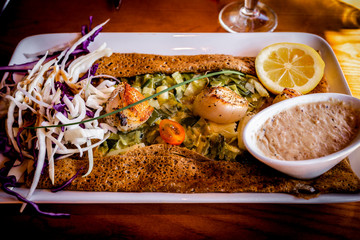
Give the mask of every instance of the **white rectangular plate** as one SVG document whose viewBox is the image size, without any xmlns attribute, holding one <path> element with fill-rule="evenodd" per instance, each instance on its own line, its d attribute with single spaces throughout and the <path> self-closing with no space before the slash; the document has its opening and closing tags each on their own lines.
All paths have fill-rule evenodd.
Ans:
<svg viewBox="0 0 360 240">
<path fill-rule="evenodd" d="M 217 54 L 227 54 L 239 56 L 256 56 L 260 50 L 270 44 L 278 42 L 292 42 L 303 43 L 319 50 L 326 64 L 325 74 L 330 86 L 330 92 L 350 94 L 349 88 L 336 58 L 331 48 L 325 40 L 315 35 L 303 33 L 250 33 L 240 34 L 218 33 L 196 33 L 192 34 L 180 33 L 101 33 L 91 45 L 90 49 L 95 49 L 105 42 L 115 52 L 131 53 L 130 52 L 172 55 Z M 155 193 L 90 192 L 72 191 L 62 191 L 54 194 L 47 190 L 36 190 L 31 200 L 40 203 L 295 203 L 306 203 L 304 204 L 347 202 L 360 201 L 360 194 L 323 194 L 316 198 L 308 200 L 297 198 L 291 195 L 275 193 L 215 193 L 193 194 Z M 20 64 L 30 60 L 25 58 L 24 53 L 34 53 L 48 49 L 57 45 L 76 39 L 77 33 L 63 33 L 61 34 L 46 34 L 33 36 L 26 38 L 19 43 L 9 64 Z M 353 169 L 360 177 L 360 163 L 359 159 L 360 151 L 349 156 Z M 0 191 L 0 203 L 18 203 L 17 199 Z M 15 190 L 23 195 L 27 194 L 27 189 L 22 188 Z"/>
</svg>

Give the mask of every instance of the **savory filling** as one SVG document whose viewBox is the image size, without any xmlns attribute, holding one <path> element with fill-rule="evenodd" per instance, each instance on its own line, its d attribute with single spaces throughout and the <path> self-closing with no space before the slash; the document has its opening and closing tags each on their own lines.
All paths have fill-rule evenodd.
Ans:
<svg viewBox="0 0 360 240">
<path fill-rule="evenodd" d="M 163 119 L 169 119 L 181 125 L 186 136 L 180 145 L 213 159 L 235 160 L 237 156 L 242 154 L 245 148 L 238 142 L 242 142 L 240 123 L 247 115 L 251 115 L 259 110 L 264 104 L 269 95 L 254 76 L 246 75 L 221 75 L 200 79 L 163 93 L 148 101 L 148 107 L 143 106 L 137 110 L 132 108 L 127 109 L 134 112 L 138 119 L 134 119 L 129 111 L 128 116 L 116 114 L 108 117 L 105 121 L 111 124 L 119 130 L 111 134 L 108 139 L 102 143 L 98 149 L 97 154 L 103 155 L 114 155 L 124 153 L 132 148 L 167 142 L 162 136 L 158 126 Z M 197 74 L 176 72 L 170 75 L 162 74 L 149 74 L 128 78 L 120 79 L 131 87 L 129 95 L 132 96 L 141 94 L 145 98 L 180 83 L 198 76 Z M 118 106 L 118 100 L 125 98 L 112 96 L 106 106 Z M 141 116 L 152 111 L 148 119 L 141 124 L 137 124 L 135 129 L 131 127 L 136 123 L 141 121 Z M 233 112 L 237 115 L 225 115 Z"/>
</svg>

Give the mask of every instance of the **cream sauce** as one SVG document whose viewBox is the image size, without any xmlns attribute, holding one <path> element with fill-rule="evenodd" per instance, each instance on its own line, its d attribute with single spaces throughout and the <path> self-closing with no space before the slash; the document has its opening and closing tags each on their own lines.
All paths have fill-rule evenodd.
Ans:
<svg viewBox="0 0 360 240">
<path fill-rule="evenodd" d="M 327 102 L 313 103 L 297 106 L 282 112 L 267 120 L 257 134 L 259 148 L 269 157 L 284 160 L 306 160 L 325 156 L 338 151 L 346 147 L 354 138 L 359 130 L 360 120 L 360 113 L 354 110 L 351 106 L 339 101 L 329 101 Z"/>
</svg>

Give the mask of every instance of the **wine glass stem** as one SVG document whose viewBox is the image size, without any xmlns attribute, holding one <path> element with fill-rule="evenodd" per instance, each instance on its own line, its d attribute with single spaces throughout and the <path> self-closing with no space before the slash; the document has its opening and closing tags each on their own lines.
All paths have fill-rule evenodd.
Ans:
<svg viewBox="0 0 360 240">
<path fill-rule="evenodd" d="M 258 12 L 256 8 L 257 5 L 259 0 L 244 0 L 244 8 L 243 6 L 240 10 L 240 14 L 242 14 L 248 17 L 256 17 L 258 14 Z"/>
</svg>

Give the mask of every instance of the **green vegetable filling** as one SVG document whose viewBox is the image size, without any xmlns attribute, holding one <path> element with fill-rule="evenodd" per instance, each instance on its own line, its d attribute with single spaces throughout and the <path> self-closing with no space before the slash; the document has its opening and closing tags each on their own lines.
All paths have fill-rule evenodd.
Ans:
<svg viewBox="0 0 360 240">
<path fill-rule="evenodd" d="M 121 149 L 125 149 L 138 144 L 142 144 L 149 145 L 159 143 L 163 143 L 159 133 L 159 122 L 163 119 L 171 119 L 180 123 L 184 128 L 187 136 L 181 146 L 188 148 L 213 159 L 217 159 L 233 161 L 245 151 L 238 147 L 238 134 L 236 130 L 238 123 L 231 124 L 226 126 L 220 126 L 192 114 L 192 103 L 197 95 L 207 87 L 215 87 L 219 86 L 228 88 L 247 99 L 249 103 L 249 112 L 255 111 L 264 103 L 264 99 L 268 96 L 267 92 L 254 76 L 247 75 L 227 74 L 219 75 L 200 79 L 181 86 L 161 94 L 154 98 L 149 100 L 149 104 L 155 108 L 149 120 L 137 130 L 125 133 L 119 132 L 113 135 L 100 146 L 99 151 L 105 155 L 112 155 L 114 152 L 119 153 Z M 146 97 L 150 96 L 175 85 L 199 76 L 195 74 L 177 72 L 171 75 L 159 74 L 146 74 L 132 78 L 122 79 L 130 84 Z"/>
</svg>

